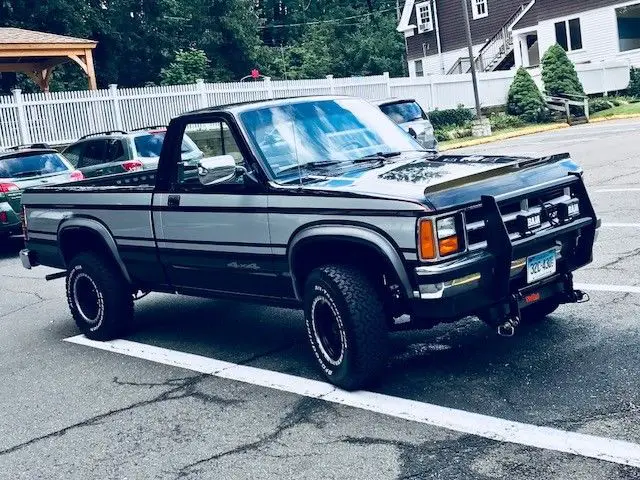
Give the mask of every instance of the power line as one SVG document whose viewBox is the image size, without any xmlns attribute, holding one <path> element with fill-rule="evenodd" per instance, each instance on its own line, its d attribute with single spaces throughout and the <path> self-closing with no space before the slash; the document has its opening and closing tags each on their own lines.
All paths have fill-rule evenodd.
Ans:
<svg viewBox="0 0 640 480">
<path fill-rule="evenodd" d="M 304 26 L 317 25 L 321 24 L 338 22 L 342 22 L 346 20 L 350 20 L 362 18 L 382 13 L 387 13 L 395 10 L 395 8 L 388 8 L 390 9 L 385 9 L 358 15 L 347 17 L 338 18 L 326 20 L 322 20 L 309 22 L 305 22 L 292 24 L 268 25 L 260 26 L 259 29 L 282 28 L 286 28 Z"/>
</svg>

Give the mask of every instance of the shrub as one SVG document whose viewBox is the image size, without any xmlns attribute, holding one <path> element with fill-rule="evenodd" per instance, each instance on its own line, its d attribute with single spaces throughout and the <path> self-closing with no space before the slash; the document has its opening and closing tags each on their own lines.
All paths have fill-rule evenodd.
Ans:
<svg viewBox="0 0 640 480">
<path fill-rule="evenodd" d="M 456 126 L 448 125 L 450 126 L 445 126 L 435 129 L 435 135 L 436 139 L 440 142 L 454 140 L 469 137 L 473 134 L 470 126 Z"/>
<path fill-rule="evenodd" d="M 493 130 L 502 130 L 512 128 L 516 128 L 521 127 L 525 125 L 525 121 L 517 116 L 507 114 L 503 112 L 497 113 L 492 113 L 489 117 L 490 122 Z"/>
<path fill-rule="evenodd" d="M 474 113 L 469 109 L 459 106 L 458 108 L 446 110 L 434 110 L 429 114 L 432 125 L 437 129 L 447 126 L 454 126 L 463 127 L 475 118 Z"/>
<path fill-rule="evenodd" d="M 558 44 L 554 44 L 544 55 L 542 61 L 542 76 L 546 93 L 553 96 L 574 95 L 579 95 L 584 96 L 584 89 L 578 77 L 577 72 L 573 63 L 568 57 L 566 51 Z"/>
<path fill-rule="evenodd" d="M 507 111 L 510 114 L 518 117 L 524 121 L 530 123 L 541 122 L 549 118 L 548 111 L 542 95 L 530 74 L 526 69 L 520 68 L 517 72 L 508 94 Z"/>
<path fill-rule="evenodd" d="M 630 72 L 631 77 L 629 86 L 628 90 L 630 95 L 637 98 L 640 98 L 640 69 L 633 67 Z"/>
<path fill-rule="evenodd" d="M 614 104 L 604 98 L 596 98 L 590 99 L 589 104 L 589 109 L 591 113 L 594 113 L 610 109 Z"/>
</svg>

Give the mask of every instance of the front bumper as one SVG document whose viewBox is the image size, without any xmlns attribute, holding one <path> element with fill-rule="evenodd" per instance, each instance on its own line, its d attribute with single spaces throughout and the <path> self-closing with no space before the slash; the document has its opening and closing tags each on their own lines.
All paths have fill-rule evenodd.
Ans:
<svg viewBox="0 0 640 480">
<path fill-rule="evenodd" d="M 504 224 L 498 206 L 500 198 L 483 197 L 483 213 L 488 231 L 487 248 L 445 263 L 419 266 L 414 269 L 414 298 L 411 303 L 411 314 L 414 319 L 438 323 L 444 321 L 453 321 L 471 315 L 478 315 L 490 310 L 503 311 L 506 316 L 530 305 L 532 298 L 535 303 L 555 296 L 562 304 L 573 300 L 572 272 L 592 262 L 593 248 L 599 223 L 580 177 L 566 180 L 583 193 L 580 197 L 583 216 L 570 222 L 538 232 L 532 235 L 514 240 L 510 237 Z M 557 261 L 555 275 L 531 284 L 527 283 L 527 257 L 555 248 Z"/>
</svg>

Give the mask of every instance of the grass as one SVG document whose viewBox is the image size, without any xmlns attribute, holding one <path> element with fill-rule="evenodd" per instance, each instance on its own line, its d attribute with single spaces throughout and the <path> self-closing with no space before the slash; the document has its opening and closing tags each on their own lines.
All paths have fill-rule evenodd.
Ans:
<svg viewBox="0 0 640 480">
<path fill-rule="evenodd" d="M 640 115 L 640 103 L 631 103 L 622 105 L 606 110 L 595 113 L 590 116 L 594 119 L 603 118 L 608 118 L 617 116 L 622 115 L 622 116 L 631 115 Z"/>
</svg>

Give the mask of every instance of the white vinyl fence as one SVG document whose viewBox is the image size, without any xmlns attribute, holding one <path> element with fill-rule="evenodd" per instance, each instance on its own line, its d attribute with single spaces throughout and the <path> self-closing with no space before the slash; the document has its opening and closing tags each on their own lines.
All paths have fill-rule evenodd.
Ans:
<svg viewBox="0 0 640 480">
<path fill-rule="evenodd" d="M 388 74 L 378 76 L 342 78 L 327 77 L 322 79 L 287 81 L 270 81 L 235 83 L 198 83 L 191 85 L 126 89 L 119 89 L 114 84 L 105 90 L 91 91 L 24 94 L 17 90 L 10 96 L 0 97 L 0 147 L 39 142 L 55 145 L 72 142 L 89 133 L 110 130 L 127 130 L 147 126 L 166 125 L 171 118 L 188 111 L 219 105 L 240 102 L 307 95 L 338 94 L 357 96 L 370 100 L 398 97 L 415 99 L 427 110 L 456 108 L 460 104 L 471 108 L 474 104 L 471 74 L 445 75 L 432 75 L 420 78 L 390 78 Z M 604 63 L 577 65 L 577 71 L 588 95 L 627 89 L 630 76 L 628 63 L 608 62 Z M 479 85 L 481 104 L 486 107 L 504 105 L 515 71 L 479 73 Z M 532 69 L 531 73 L 538 84 L 542 86 L 540 69 Z"/>
</svg>

